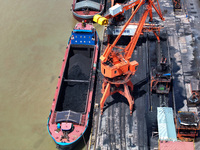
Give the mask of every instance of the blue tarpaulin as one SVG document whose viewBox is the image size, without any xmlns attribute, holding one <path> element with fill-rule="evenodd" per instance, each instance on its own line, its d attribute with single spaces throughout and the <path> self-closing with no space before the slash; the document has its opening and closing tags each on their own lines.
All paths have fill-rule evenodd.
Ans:
<svg viewBox="0 0 200 150">
<path fill-rule="evenodd" d="M 177 141 L 177 137 L 176 132 L 174 121 L 173 112 L 172 108 L 168 107 L 157 107 L 157 116 L 158 128 L 159 136 L 159 140 L 172 141 Z"/>
</svg>

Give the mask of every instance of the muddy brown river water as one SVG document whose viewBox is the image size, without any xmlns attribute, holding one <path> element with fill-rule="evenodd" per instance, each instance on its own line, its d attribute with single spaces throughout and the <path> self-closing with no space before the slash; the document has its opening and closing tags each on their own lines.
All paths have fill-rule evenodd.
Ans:
<svg viewBox="0 0 200 150">
<path fill-rule="evenodd" d="M 0 0 L 0 71 L 0 125 L 0 150 L 56 150 L 55 144 L 48 133 L 46 125 L 51 105 L 58 79 L 65 50 L 66 45 L 72 30 L 77 21 L 73 17 L 70 9 L 72 1 L 64 0 L 53 0 L 49 1 L 45 0 Z"/>
</svg>

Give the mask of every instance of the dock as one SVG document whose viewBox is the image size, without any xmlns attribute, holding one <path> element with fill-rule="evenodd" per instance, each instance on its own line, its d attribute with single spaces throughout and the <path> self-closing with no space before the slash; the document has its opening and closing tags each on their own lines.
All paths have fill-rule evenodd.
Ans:
<svg viewBox="0 0 200 150">
<path fill-rule="evenodd" d="M 153 137 L 153 128 L 156 121 L 156 107 L 160 107 L 163 101 L 165 106 L 173 108 L 175 117 L 178 111 L 196 111 L 199 115 L 199 107 L 192 108 L 187 106 L 187 99 L 190 95 L 188 82 L 193 78 L 198 78 L 200 70 L 199 66 L 200 60 L 196 58 L 199 57 L 199 50 L 200 46 L 199 42 L 200 38 L 200 29 L 197 22 L 194 18 L 200 17 L 200 12 L 197 7 L 195 9 L 196 2 L 195 0 L 187 1 L 181 1 L 181 9 L 178 11 L 174 11 L 172 0 L 161 0 L 159 1 L 161 9 L 164 13 L 165 20 L 163 23 L 164 29 L 161 33 L 161 38 L 160 47 L 163 55 L 169 59 L 172 68 L 173 82 L 173 86 L 171 92 L 168 96 L 163 98 L 156 95 L 151 95 L 150 92 L 149 77 L 150 69 L 155 66 L 156 58 L 154 55 L 156 53 L 157 43 L 156 39 L 152 38 L 152 34 L 144 34 L 140 39 L 134 51 L 131 59 L 139 62 L 138 70 L 131 80 L 134 85 L 134 89 L 133 93 L 135 101 L 134 109 L 132 115 L 130 115 L 129 106 L 127 100 L 119 94 L 112 95 L 106 100 L 103 115 L 101 115 L 99 104 L 102 95 L 101 92 L 102 76 L 99 71 L 98 74 L 95 97 L 95 104 L 92 125 L 92 129 L 88 149 L 91 150 L 116 150 L 114 149 L 123 150 L 146 150 L 158 148 L 158 136 Z M 101 55 L 106 45 L 106 32 L 104 32 L 101 50 Z M 141 10 L 135 17 L 133 21 L 138 21 L 143 11 Z M 200 149 L 200 142 L 195 142 L 195 148 Z M 127 11 L 125 16 L 130 16 L 131 11 Z M 154 18 L 159 20 L 154 11 L 153 13 Z M 100 62 L 99 64 L 99 70 L 100 68 Z"/>
</svg>

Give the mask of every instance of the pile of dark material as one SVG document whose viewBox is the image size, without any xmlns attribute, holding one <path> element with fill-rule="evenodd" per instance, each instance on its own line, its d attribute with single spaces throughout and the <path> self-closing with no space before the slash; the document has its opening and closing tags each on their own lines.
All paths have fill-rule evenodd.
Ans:
<svg viewBox="0 0 200 150">
<path fill-rule="evenodd" d="M 88 80 L 89 78 L 90 73 L 91 69 L 91 58 L 89 58 L 81 54 L 78 54 L 74 55 L 74 56 L 70 58 L 69 63 L 68 75 L 68 79 L 79 80 Z"/>
<path fill-rule="evenodd" d="M 68 82 L 65 90 L 63 106 L 63 110 L 71 110 L 77 112 L 83 112 L 85 111 L 85 107 L 87 103 L 87 95 L 88 87 L 89 83 L 70 82 Z M 91 70 L 91 58 L 85 57 L 86 56 L 79 54 L 77 54 L 70 58 L 69 63 L 68 75 L 68 79 L 77 80 L 89 80 L 89 78 Z"/>
<path fill-rule="evenodd" d="M 85 111 L 85 107 L 87 103 L 87 97 L 88 83 L 75 83 L 69 82 L 65 90 L 64 100 L 63 105 L 63 110 L 71 110 L 77 112 L 83 112 Z"/>
<path fill-rule="evenodd" d="M 179 121 L 180 124 L 186 126 L 194 125 L 197 126 L 198 122 L 198 120 L 194 113 L 192 112 L 184 112 L 186 113 L 182 112 L 180 113 L 178 113 L 178 117 Z"/>
</svg>

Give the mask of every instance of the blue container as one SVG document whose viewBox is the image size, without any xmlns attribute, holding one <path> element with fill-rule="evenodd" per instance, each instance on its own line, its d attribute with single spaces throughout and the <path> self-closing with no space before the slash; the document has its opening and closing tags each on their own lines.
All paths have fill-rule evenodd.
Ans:
<svg viewBox="0 0 200 150">
<path fill-rule="evenodd" d="M 60 123 L 57 124 L 57 129 L 60 129 L 61 127 Z"/>
</svg>

